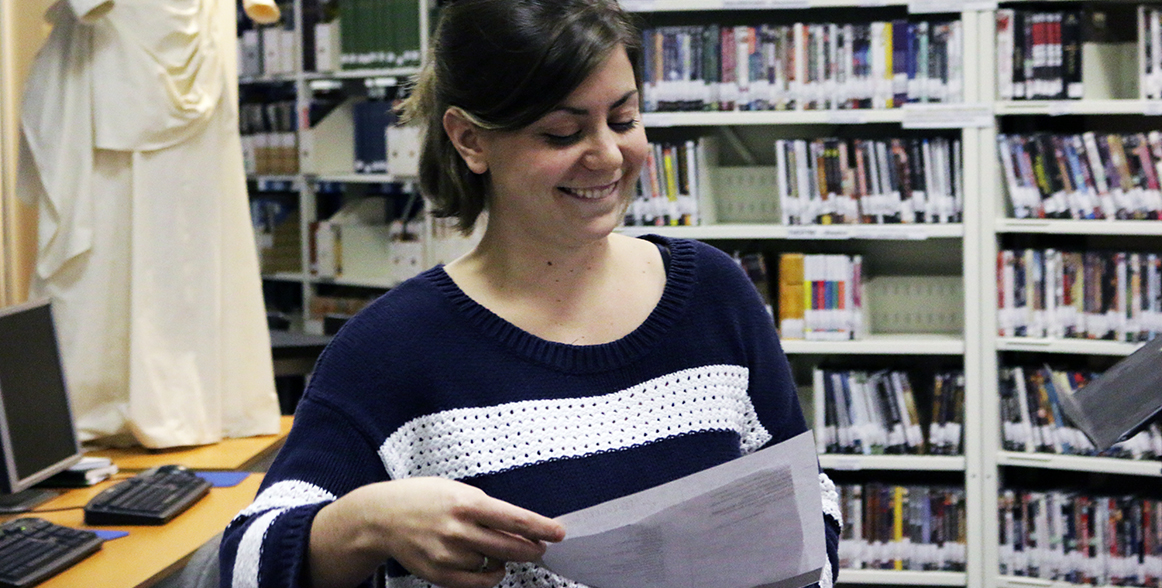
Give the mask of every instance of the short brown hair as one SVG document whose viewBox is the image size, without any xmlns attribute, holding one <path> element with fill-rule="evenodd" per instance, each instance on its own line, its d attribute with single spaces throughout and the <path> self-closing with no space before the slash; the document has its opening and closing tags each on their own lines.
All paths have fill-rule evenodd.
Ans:
<svg viewBox="0 0 1162 588">
<path fill-rule="evenodd" d="M 534 122 L 562 103 L 618 45 L 626 49 L 639 90 L 641 86 L 640 39 L 632 21 L 615 0 L 459 0 L 442 5 L 426 63 L 403 106 L 404 119 L 426 125 L 420 158 L 419 181 L 421 192 L 432 202 L 435 216 L 456 218 L 459 230 L 470 234 L 480 214 L 487 208 L 488 176 L 470 171 L 443 129 L 442 117 L 449 107 L 458 107 L 473 121 L 490 130 L 517 130 Z"/>
</svg>

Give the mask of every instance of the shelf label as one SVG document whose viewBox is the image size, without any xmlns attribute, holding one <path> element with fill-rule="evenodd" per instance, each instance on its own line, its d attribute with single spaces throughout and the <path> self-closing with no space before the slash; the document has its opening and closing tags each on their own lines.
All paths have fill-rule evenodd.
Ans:
<svg viewBox="0 0 1162 588">
<path fill-rule="evenodd" d="M 837 110 L 835 111 L 828 111 L 826 117 L 828 124 L 865 124 L 867 121 L 867 114 L 858 110 Z"/>
<path fill-rule="evenodd" d="M 908 4 L 907 9 L 910 14 L 939 13 L 952 13 L 963 12 L 965 4 L 964 0 L 911 0 Z"/>
<path fill-rule="evenodd" d="M 861 470 L 862 466 L 860 458 L 854 457 L 840 457 L 834 459 L 830 465 L 830 469 L 836 470 L 853 471 Z"/>
<path fill-rule="evenodd" d="M 1048 114 L 1051 116 L 1060 116 L 1074 114 L 1075 112 L 1075 108 L 1074 104 L 1066 101 L 1054 101 L 1049 103 L 1048 108 Z"/>
<path fill-rule="evenodd" d="M 994 11 L 998 9 L 998 2 L 994 0 L 964 0 L 964 11 Z"/>
<path fill-rule="evenodd" d="M 972 11 L 992 11 L 997 9 L 999 3 L 994 0 L 911 0 L 908 4 L 908 12 L 912 14 L 935 13 L 952 13 Z"/>
<path fill-rule="evenodd" d="M 903 225 L 867 225 L 856 227 L 853 231 L 853 237 L 868 239 L 901 240 L 926 240 L 929 236 L 928 231 L 922 227 Z"/>
<path fill-rule="evenodd" d="M 671 127 L 675 124 L 673 115 L 664 113 L 646 113 L 643 118 L 644 122 L 647 127 Z"/>
<path fill-rule="evenodd" d="M 788 239 L 833 239 L 837 240 L 850 239 L 852 236 L 852 230 L 850 227 L 838 225 L 812 225 L 808 226 L 794 226 L 788 227 Z"/>
<path fill-rule="evenodd" d="M 628 12 L 654 12 L 656 4 L 655 0 L 621 0 L 620 5 Z"/>
<path fill-rule="evenodd" d="M 995 114 L 992 105 L 973 103 L 971 104 L 941 105 L 931 104 L 907 104 L 902 107 L 903 113 L 902 127 L 914 129 L 921 128 L 983 128 L 992 126 L 995 120 Z"/>
<path fill-rule="evenodd" d="M 1142 111 L 1144 115 L 1151 116 L 1162 116 L 1162 100 L 1144 100 Z"/>
<path fill-rule="evenodd" d="M 810 8 L 810 0 L 722 0 L 722 8 L 727 9 L 747 10 L 750 9 L 781 9 Z"/>
</svg>

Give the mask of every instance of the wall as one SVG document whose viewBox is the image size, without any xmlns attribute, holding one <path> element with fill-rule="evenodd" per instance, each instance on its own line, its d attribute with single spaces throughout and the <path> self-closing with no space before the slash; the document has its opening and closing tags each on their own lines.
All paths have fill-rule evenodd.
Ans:
<svg viewBox="0 0 1162 588">
<path fill-rule="evenodd" d="M 20 99 L 25 79 L 37 51 L 47 37 L 51 27 L 42 18 L 51 0 L 0 0 L 0 237 L 0 307 L 25 300 L 27 293 L 28 277 L 35 259 L 36 237 L 36 212 L 20 203 L 15 194 L 16 163 L 18 150 Z"/>
</svg>

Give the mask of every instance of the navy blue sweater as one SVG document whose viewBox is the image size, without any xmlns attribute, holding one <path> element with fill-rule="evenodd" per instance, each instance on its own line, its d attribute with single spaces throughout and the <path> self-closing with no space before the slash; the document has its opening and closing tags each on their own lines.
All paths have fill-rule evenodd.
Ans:
<svg viewBox="0 0 1162 588">
<path fill-rule="evenodd" d="M 649 237 L 669 248 L 671 255 L 663 297 L 644 323 L 627 336 L 607 344 L 579 346 L 547 341 L 526 333 L 467 297 L 441 267 L 433 268 L 393 289 L 347 323 L 323 353 L 296 412 L 293 430 L 265 478 L 257 499 L 227 527 L 220 552 L 223 586 L 303 587 L 310 524 L 320 507 L 365 484 L 417 476 L 440 476 L 478 486 L 489 495 L 552 517 L 651 487 L 724 462 L 806 431 L 789 368 L 769 316 L 749 279 L 727 254 L 696 241 Z M 509 564 L 503 587 L 580 586 L 533 564 Z M 831 482 L 821 475 L 827 536 L 829 572 L 821 583 L 829 587 L 836 567 L 839 510 Z M 388 585 L 426 586 L 395 562 L 388 562 Z"/>
</svg>

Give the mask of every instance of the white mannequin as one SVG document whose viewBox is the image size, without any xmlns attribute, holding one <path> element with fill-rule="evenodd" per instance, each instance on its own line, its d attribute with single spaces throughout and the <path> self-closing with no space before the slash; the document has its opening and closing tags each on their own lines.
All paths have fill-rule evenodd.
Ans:
<svg viewBox="0 0 1162 588">
<path fill-rule="evenodd" d="M 55 29 L 34 62 L 25 93 L 18 194 L 39 209 L 39 249 L 31 296 L 52 298 L 77 426 L 82 440 L 159 447 L 202 444 L 233 437 L 277 432 L 278 408 L 238 135 L 234 3 L 226 0 L 61 0 L 47 11 Z M 269 0 L 248 0 L 259 14 L 270 17 Z"/>
</svg>

